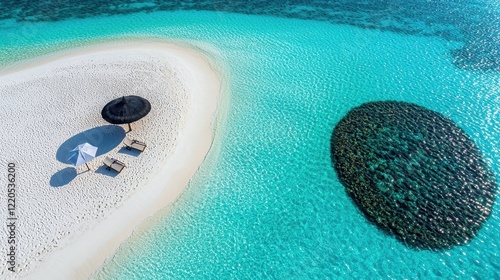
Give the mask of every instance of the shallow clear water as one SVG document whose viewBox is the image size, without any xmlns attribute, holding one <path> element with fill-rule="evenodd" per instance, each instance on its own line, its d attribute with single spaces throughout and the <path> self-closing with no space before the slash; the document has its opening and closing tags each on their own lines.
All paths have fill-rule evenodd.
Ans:
<svg viewBox="0 0 500 280">
<path fill-rule="evenodd" d="M 456 66 L 449 52 L 462 46 L 464 42 L 433 36 L 419 36 L 319 21 L 202 11 L 158 12 L 113 16 L 94 15 L 85 19 L 69 18 L 63 21 L 28 23 L 26 31 L 0 43 L 0 62 L 6 62 L 97 39 L 122 36 L 171 38 L 192 43 L 216 60 L 225 77 L 229 101 L 226 116 L 217 128 L 214 146 L 207 159 L 181 197 L 142 226 L 94 278 L 101 279 L 228 278 L 422 278 L 463 278 L 492 279 L 500 276 L 500 220 L 497 201 L 492 214 L 470 244 L 439 252 L 412 250 L 370 224 L 351 201 L 333 169 L 330 154 L 330 138 L 335 125 L 351 109 L 365 102 L 383 100 L 396 100 L 412 102 L 440 113 L 455 121 L 476 143 L 495 174 L 500 174 L 500 96 L 500 74 L 492 71 L 468 71 Z M 3 20 L 1 32 L 9 32 L 8 26 L 15 28 L 19 23 Z"/>
</svg>

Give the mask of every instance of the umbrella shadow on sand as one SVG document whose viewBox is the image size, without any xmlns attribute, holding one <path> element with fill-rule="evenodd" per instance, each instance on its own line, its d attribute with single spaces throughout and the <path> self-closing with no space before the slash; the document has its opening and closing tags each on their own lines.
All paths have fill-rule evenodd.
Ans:
<svg viewBox="0 0 500 280">
<path fill-rule="evenodd" d="M 125 137 L 125 131 L 122 127 L 114 125 L 103 125 L 105 126 L 96 127 L 85 131 L 75 135 L 70 138 L 60 145 L 56 153 L 56 159 L 62 163 L 71 164 L 68 160 L 68 156 L 69 152 L 79 145 L 84 143 L 88 143 L 98 148 L 95 156 L 97 157 L 107 153 L 119 145 Z"/>
<path fill-rule="evenodd" d="M 75 168 L 71 167 L 67 167 L 57 172 L 51 177 L 50 181 L 50 185 L 53 187 L 61 187 L 70 183 L 77 176 L 77 172 Z"/>
</svg>

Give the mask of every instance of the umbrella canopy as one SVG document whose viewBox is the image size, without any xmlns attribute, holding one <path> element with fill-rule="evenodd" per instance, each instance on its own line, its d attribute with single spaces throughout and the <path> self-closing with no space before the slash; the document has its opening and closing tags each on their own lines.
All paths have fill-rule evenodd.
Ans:
<svg viewBox="0 0 500 280">
<path fill-rule="evenodd" d="M 87 164 L 87 162 L 91 161 L 95 156 L 98 148 L 88 143 L 84 143 L 79 145 L 69 152 L 68 159 L 68 161 L 76 166 L 78 166 L 85 163 L 88 169 L 89 168 L 90 169 Z"/>
<path fill-rule="evenodd" d="M 150 112 L 151 108 L 149 101 L 143 98 L 138 96 L 131 95 L 129 96 L 125 96 L 111 101 L 105 105 L 101 112 L 102 117 L 107 121 L 113 124 L 123 124 L 128 123 L 130 128 L 130 123 L 138 120 L 144 117 Z"/>
</svg>

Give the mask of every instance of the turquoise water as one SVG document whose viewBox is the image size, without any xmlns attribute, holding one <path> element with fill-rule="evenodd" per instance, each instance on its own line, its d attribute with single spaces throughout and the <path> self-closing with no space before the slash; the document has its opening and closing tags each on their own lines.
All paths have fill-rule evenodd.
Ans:
<svg viewBox="0 0 500 280">
<path fill-rule="evenodd" d="M 96 275 L 95 279 L 205 279 L 288 278 L 299 279 L 322 278 L 463 278 L 492 279 L 500 277 L 500 220 L 497 201 L 492 214 L 478 234 L 469 244 L 440 252 L 412 250 L 370 224 L 352 202 L 339 182 L 330 158 L 330 138 L 335 125 L 351 109 L 368 101 L 393 100 L 413 102 L 449 117 L 468 133 L 478 146 L 495 174 L 500 174 L 500 96 L 500 74 L 493 72 L 467 71 L 455 66 L 450 51 L 462 46 L 463 42 L 446 40 L 442 37 L 410 35 L 318 21 L 201 11 L 140 13 L 27 24 L 27 31 L 0 43 L 0 61 L 5 62 L 91 41 L 114 37 L 154 37 L 187 42 L 195 45 L 218 62 L 217 67 L 224 72 L 229 101 L 226 115 L 217 127 L 214 146 L 197 174 L 178 200 L 147 221 Z M 3 21 L 3 31 L 16 27 L 19 23 Z"/>
</svg>

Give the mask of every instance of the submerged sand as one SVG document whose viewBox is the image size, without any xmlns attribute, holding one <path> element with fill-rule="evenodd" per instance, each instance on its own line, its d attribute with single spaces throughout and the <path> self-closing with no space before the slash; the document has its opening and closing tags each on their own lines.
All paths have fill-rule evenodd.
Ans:
<svg viewBox="0 0 500 280">
<path fill-rule="evenodd" d="M 16 164 L 16 272 L 12 273 L 5 262 L 1 263 L 0 279 L 86 279 L 108 258 L 142 221 L 173 201 L 178 197 L 205 158 L 213 140 L 213 128 L 217 115 L 217 106 L 221 91 L 221 78 L 206 57 L 187 47 L 164 42 L 140 41 L 121 41 L 90 46 L 49 55 L 0 72 L 0 108 L 1 130 L 0 161 L 6 172 L 9 161 Z M 152 105 L 150 114 L 133 125 L 130 133 L 126 125 L 112 126 L 101 118 L 100 111 L 107 102 L 123 95 L 139 95 L 149 100 Z M 91 171 L 86 171 L 86 165 L 75 167 L 65 162 L 67 146 L 86 141 L 98 143 L 98 156 L 89 164 Z M 144 141 L 149 145 L 144 153 L 126 151 L 120 141 L 126 136 Z M 102 162 L 105 156 L 114 156 L 128 165 L 120 174 L 106 170 Z M 7 240 L 0 242 L 1 252 L 7 252 Z M 0 207 L 3 220 L 7 219 L 7 207 Z M 0 197 L 7 197 L 6 188 L 1 188 Z M 1 176 L 2 184 L 7 185 L 7 176 Z M 7 236 L 7 228 L 2 226 L 3 236 Z"/>
</svg>

